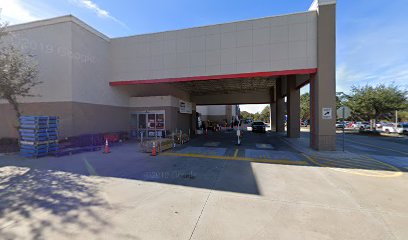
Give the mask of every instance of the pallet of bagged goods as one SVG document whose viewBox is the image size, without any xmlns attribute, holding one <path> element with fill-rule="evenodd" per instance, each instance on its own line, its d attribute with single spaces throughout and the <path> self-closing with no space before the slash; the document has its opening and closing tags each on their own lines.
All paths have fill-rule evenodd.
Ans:
<svg viewBox="0 0 408 240">
<path fill-rule="evenodd" d="M 175 143 L 179 144 L 183 144 L 188 142 L 189 141 L 189 137 L 188 134 L 184 134 L 185 133 L 181 134 L 178 134 L 174 135 L 174 139 Z"/>
<path fill-rule="evenodd" d="M 174 141 L 170 138 L 158 138 L 160 139 L 155 139 L 143 141 L 141 144 L 141 148 L 142 152 L 144 152 L 151 153 L 153 148 L 153 142 L 154 144 L 157 152 L 161 152 L 172 148 L 173 147 L 173 143 Z"/>
</svg>

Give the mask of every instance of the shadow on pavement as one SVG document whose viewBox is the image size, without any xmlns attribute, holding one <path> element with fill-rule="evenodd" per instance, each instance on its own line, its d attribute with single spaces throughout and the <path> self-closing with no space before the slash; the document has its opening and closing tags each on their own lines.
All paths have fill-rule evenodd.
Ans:
<svg viewBox="0 0 408 240">
<path fill-rule="evenodd" d="M 0 169 L 0 239 L 44 239 L 46 235 L 55 232 L 68 236 L 76 233 L 74 232 L 90 232 L 95 235 L 102 229 L 108 227 L 109 223 L 101 216 L 96 213 L 95 208 L 105 208 L 107 207 L 103 199 L 98 196 L 96 182 L 90 181 L 88 177 L 74 174 L 47 170 L 32 169 L 17 167 L 4 167 Z"/>
</svg>

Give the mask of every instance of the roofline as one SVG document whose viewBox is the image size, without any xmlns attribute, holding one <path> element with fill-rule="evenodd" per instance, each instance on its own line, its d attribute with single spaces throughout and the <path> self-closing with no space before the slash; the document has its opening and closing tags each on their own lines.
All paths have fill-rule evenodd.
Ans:
<svg viewBox="0 0 408 240">
<path fill-rule="evenodd" d="M 111 40 L 109 37 L 95 29 L 86 23 L 76 17 L 72 15 L 63 15 L 65 16 L 61 16 L 47 19 L 34 21 L 25 23 L 17 24 L 8 26 L 8 30 L 14 32 L 14 31 L 18 31 L 35 28 L 51 25 L 62 23 L 71 22 L 76 24 L 97 36 L 107 41 Z"/>
<path fill-rule="evenodd" d="M 285 14 L 276 15 L 272 16 L 268 16 L 257 18 L 246 19 L 227 22 L 218 23 L 206 25 L 196 26 L 183 28 L 177 29 L 167 30 L 155 32 L 151 32 L 136 34 L 125 36 L 111 38 L 111 40 L 127 38 L 136 37 L 140 36 L 156 34 L 163 33 L 187 30 L 200 28 L 211 27 L 220 25 L 238 23 L 242 22 L 259 20 L 263 19 L 279 17 L 283 17 L 287 16 L 303 14 L 310 14 L 310 11 L 300 11 L 302 12 L 297 12 Z"/>
<path fill-rule="evenodd" d="M 329 5 L 334 4 L 336 4 L 336 0 L 314 0 L 310 6 L 309 9 L 309 11 L 317 11 L 319 6 Z"/>
<path fill-rule="evenodd" d="M 265 17 L 257 18 L 227 22 L 198 26 L 185 28 L 168 30 L 156 32 L 145 33 L 137 34 L 126 36 L 111 38 L 97 30 L 78 18 L 71 14 L 52 18 L 42 20 L 38 20 L 30 22 L 17 24 L 8 26 L 9 31 L 18 31 L 50 25 L 68 22 L 72 22 L 87 30 L 97 36 L 109 42 L 112 40 L 142 36 L 169 32 L 186 30 L 193 29 L 202 28 L 221 25 L 228 24 L 238 23 L 248 21 L 252 21 L 270 18 L 288 16 L 302 14 L 307 14 L 311 11 L 301 11 L 303 12 L 298 12 Z"/>
</svg>

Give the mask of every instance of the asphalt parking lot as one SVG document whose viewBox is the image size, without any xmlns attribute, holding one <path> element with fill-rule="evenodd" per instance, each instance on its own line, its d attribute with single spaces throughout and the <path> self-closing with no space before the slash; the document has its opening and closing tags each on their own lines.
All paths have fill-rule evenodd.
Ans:
<svg viewBox="0 0 408 240">
<path fill-rule="evenodd" d="M 407 141 L 352 135 L 346 135 L 345 152 L 317 152 L 307 149 L 307 134 L 303 133 L 302 139 L 288 139 L 277 134 L 265 134 L 245 133 L 240 146 L 236 146 L 236 137 L 234 132 L 198 136 L 188 143 L 154 157 L 139 152 L 137 143 L 128 143 L 112 148 L 111 155 L 98 152 L 85 153 L 57 158 L 25 159 L 15 155 L 0 156 L 0 234 L 3 239 L 408 239 L 407 181 L 408 161 Z M 341 147 L 340 134 L 337 144 Z"/>
</svg>

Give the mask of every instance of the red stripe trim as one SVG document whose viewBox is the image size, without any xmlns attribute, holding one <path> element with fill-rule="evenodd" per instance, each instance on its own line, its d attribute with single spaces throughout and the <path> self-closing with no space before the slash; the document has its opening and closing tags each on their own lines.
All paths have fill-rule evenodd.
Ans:
<svg viewBox="0 0 408 240">
<path fill-rule="evenodd" d="M 234 79 L 239 78 L 262 77 L 284 76 L 288 75 L 303 74 L 313 74 L 317 72 L 317 68 L 309 68 L 311 69 L 306 69 L 286 70 L 282 71 L 262 72 L 245 73 L 235 74 L 220 75 L 204 76 L 185 77 L 179 78 L 166 78 L 160 79 L 138 80 L 116 81 L 109 82 L 110 87 L 111 86 L 135 85 L 138 84 L 145 84 L 164 83 L 181 82 L 200 81 L 211 80 Z"/>
</svg>

